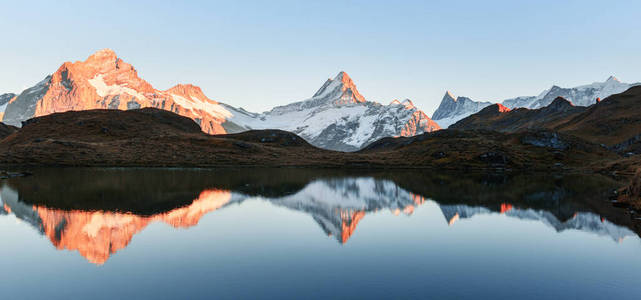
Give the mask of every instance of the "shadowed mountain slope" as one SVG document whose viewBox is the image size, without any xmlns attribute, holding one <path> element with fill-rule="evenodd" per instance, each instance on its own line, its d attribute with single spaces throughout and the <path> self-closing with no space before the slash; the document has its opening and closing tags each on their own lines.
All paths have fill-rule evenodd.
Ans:
<svg viewBox="0 0 641 300">
<path fill-rule="evenodd" d="M 514 132 L 522 130 L 535 129 L 552 129 L 564 122 L 568 119 L 586 110 L 586 107 L 575 106 L 564 98 L 558 97 L 548 106 L 538 109 L 517 108 L 512 110 L 500 104 L 493 104 L 483 109 L 477 113 L 465 118 L 450 126 L 450 128 L 466 130 L 473 129 L 480 129 L 493 130 L 505 132 Z"/>
</svg>

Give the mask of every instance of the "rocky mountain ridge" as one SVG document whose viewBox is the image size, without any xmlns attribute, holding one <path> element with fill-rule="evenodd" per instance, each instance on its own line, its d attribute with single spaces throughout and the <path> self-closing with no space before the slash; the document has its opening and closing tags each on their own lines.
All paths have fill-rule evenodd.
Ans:
<svg viewBox="0 0 641 300">
<path fill-rule="evenodd" d="M 641 83 L 623 83 L 613 76 L 611 76 L 605 81 L 569 88 L 563 88 L 555 85 L 536 96 L 523 96 L 504 100 L 499 103 L 510 109 L 521 108 L 536 109 L 548 106 L 558 97 L 566 99 L 575 106 L 588 106 L 597 103 L 597 99 L 603 99 L 614 94 L 621 93 L 634 86 L 641 85 Z M 492 104 L 491 102 L 481 102 L 472 100 L 466 97 L 455 97 L 448 91 L 443 98 L 439 107 L 432 116 L 432 119 L 438 123 L 442 128 L 447 128 L 451 125 L 464 118 L 471 115 Z"/>
<path fill-rule="evenodd" d="M 65 62 L 57 71 L 34 86 L 24 91 L 10 101 L 7 106 L 2 121 L 8 125 L 20 126 L 22 122 L 30 118 L 60 112 L 75 110 L 106 109 L 117 109 L 124 110 L 150 107 L 164 109 L 191 118 L 199 124 L 204 132 L 211 133 L 225 132 L 221 123 L 225 123 L 226 111 L 221 109 L 219 103 L 206 97 L 199 88 L 192 85 L 177 85 L 165 91 L 155 89 L 147 82 L 139 77 L 135 68 L 116 56 L 115 52 L 109 49 L 104 49 L 95 53 L 84 61 L 70 62 Z"/>
<path fill-rule="evenodd" d="M 556 97 L 549 105 L 536 109 L 519 108 L 510 110 L 506 108 L 498 109 L 501 104 L 493 104 L 455 123 L 449 128 L 461 130 L 491 130 L 508 133 L 531 130 L 548 130 L 560 133 L 572 135 L 620 153 L 625 153 L 629 155 L 641 153 L 641 106 L 639 105 L 641 97 L 641 86 L 634 86 L 624 92 L 612 95 L 590 106 L 575 106 L 569 101 L 561 97 Z"/>
<path fill-rule="evenodd" d="M 265 129 L 276 128 L 288 131 L 301 136 L 315 146 L 326 149 L 342 151 L 355 151 L 383 137 L 406 136 L 411 136 L 440 129 L 441 128 L 422 111 L 415 107 L 411 100 L 407 99 L 402 102 L 395 100 L 388 105 L 383 105 L 379 103 L 366 100 L 358 91 L 352 79 L 344 72 L 340 72 L 335 78 L 327 80 L 311 99 L 276 107 L 269 111 L 259 114 L 244 113 L 233 116 L 228 120 L 236 124 L 240 124 L 249 129 Z"/>
<path fill-rule="evenodd" d="M 511 110 L 501 104 L 493 104 L 484 108 L 480 111 L 465 118 L 450 126 L 453 129 L 461 129 L 465 130 L 476 129 L 494 130 L 504 132 L 515 132 L 520 130 L 535 129 L 553 129 L 559 124 L 566 121 L 575 115 L 586 110 L 587 107 L 575 106 L 567 100 L 561 97 L 557 97 L 550 105 L 537 109 L 517 108 Z"/>
<path fill-rule="evenodd" d="M 328 79 L 310 99 L 276 107 L 265 113 L 254 113 L 209 99 L 199 87 L 189 84 L 179 84 L 166 90 L 159 90 L 138 76 L 136 69 L 118 57 L 113 50 L 105 49 L 95 53 L 84 61 L 64 62 L 57 71 L 34 86 L 17 95 L 5 94 L 0 97 L 0 107 L 5 111 L 2 121 L 8 125 L 21 126 L 22 122 L 34 117 L 73 110 L 110 109 L 128 110 L 151 107 L 166 110 L 193 119 L 206 133 L 213 134 L 235 133 L 253 129 L 280 129 L 296 133 L 317 147 L 343 151 L 355 151 L 382 137 L 393 136 L 409 136 L 438 130 L 439 126 L 409 101 L 384 105 L 368 101 L 359 93 L 354 82 L 345 72 L 341 72 L 333 79 Z"/>
</svg>

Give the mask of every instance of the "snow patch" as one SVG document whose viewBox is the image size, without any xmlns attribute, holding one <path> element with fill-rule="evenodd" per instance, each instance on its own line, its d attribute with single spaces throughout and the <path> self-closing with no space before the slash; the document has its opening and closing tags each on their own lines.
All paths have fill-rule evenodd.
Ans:
<svg viewBox="0 0 641 300">
<path fill-rule="evenodd" d="M 223 119 L 232 118 L 233 114 L 220 104 L 214 103 L 207 101 L 202 100 L 194 96 L 190 96 L 190 98 L 186 98 L 175 94 L 170 94 L 176 104 L 188 110 L 201 110 Z"/>
<path fill-rule="evenodd" d="M 474 113 L 469 113 L 471 114 L 463 114 L 450 117 L 437 120 L 433 120 L 442 128 L 447 128 L 462 119 Z"/>
<path fill-rule="evenodd" d="M 523 96 L 504 100 L 500 103 L 511 109 L 525 107 L 523 108 L 536 109 L 547 106 L 558 96 L 564 97 L 574 105 L 579 106 L 589 106 L 595 103 L 597 98 L 603 99 L 612 95 L 621 93 L 633 86 L 641 85 L 641 83 L 636 83 L 630 84 L 621 82 L 612 76 L 603 82 L 597 82 L 572 88 L 563 88 L 556 86 L 545 90 L 537 96 Z M 460 120 L 479 111 L 490 103 L 488 102 L 477 102 L 464 97 L 455 98 L 448 90 L 439 107 L 432 116 L 434 121 L 436 121 L 442 128 L 446 128 Z M 486 105 L 480 105 L 484 103 L 489 103 Z"/>
<path fill-rule="evenodd" d="M 113 96 L 117 95 L 126 94 L 130 95 L 140 100 L 149 100 L 141 93 L 124 85 L 107 85 L 103 79 L 103 75 L 100 74 L 87 81 L 96 89 L 96 93 L 101 97 Z"/>
</svg>

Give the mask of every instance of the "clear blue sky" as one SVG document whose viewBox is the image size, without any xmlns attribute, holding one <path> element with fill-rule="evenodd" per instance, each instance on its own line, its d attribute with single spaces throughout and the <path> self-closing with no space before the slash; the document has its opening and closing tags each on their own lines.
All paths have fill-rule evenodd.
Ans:
<svg viewBox="0 0 641 300">
<path fill-rule="evenodd" d="M 344 69 L 353 79 L 366 99 L 386 103 L 395 98 L 409 98 L 431 115 L 446 90 L 478 100 L 495 101 L 519 95 L 534 95 L 553 84 L 571 86 L 605 80 L 611 74 L 626 82 L 641 81 L 641 1 L 274 1 L 167 1 L 0 1 L 0 92 L 18 92 L 53 72 L 65 61 L 83 60 L 97 49 L 112 48 L 122 58 L 136 67 L 142 77 L 159 89 L 166 89 L 179 82 L 199 85 L 210 98 L 254 111 L 262 111 L 276 105 L 309 98 L 329 78 Z"/>
</svg>

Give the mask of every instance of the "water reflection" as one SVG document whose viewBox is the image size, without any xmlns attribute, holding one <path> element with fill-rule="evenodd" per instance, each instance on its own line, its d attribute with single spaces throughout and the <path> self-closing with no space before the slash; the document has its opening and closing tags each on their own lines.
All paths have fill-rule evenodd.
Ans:
<svg viewBox="0 0 641 300">
<path fill-rule="evenodd" d="M 613 183 L 603 178 L 576 176 L 535 178 L 531 176 L 443 175 L 435 176 L 429 173 L 408 172 L 376 173 L 339 173 L 331 171 L 297 170 L 234 170 L 218 171 L 196 170 L 152 170 L 84 169 L 50 170 L 37 170 L 33 177 L 13 179 L 4 182 L 0 194 L 0 214 L 11 214 L 31 225 L 50 240 L 57 249 L 77 251 L 91 263 L 104 264 L 112 254 L 126 247 L 135 235 L 154 222 L 163 222 L 175 228 L 187 228 L 197 225 L 200 219 L 206 214 L 249 199 L 259 199 L 287 209 L 303 212 L 313 218 L 327 235 L 334 237 L 340 243 L 346 243 L 355 232 L 359 222 L 369 214 L 384 210 L 397 215 L 411 215 L 416 208 L 428 201 L 435 201 L 446 221 L 451 227 L 458 221 L 480 215 L 504 215 L 512 218 L 540 222 L 558 231 L 579 230 L 619 241 L 638 232 L 636 226 L 603 200 Z"/>
<path fill-rule="evenodd" d="M 632 236 L 636 234 L 624 226 L 618 226 L 598 215 L 590 212 L 577 212 L 568 220 L 562 221 L 550 212 L 542 210 L 514 208 L 509 203 L 501 207 L 507 209 L 501 210 L 501 214 L 522 220 L 528 220 L 537 221 L 555 229 L 558 232 L 573 229 L 608 237 L 617 242 L 621 242 L 626 236 Z M 441 205 L 440 208 L 446 220 L 450 226 L 460 219 L 466 219 L 471 218 L 477 215 L 490 214 L 495 213 L 484 207 L 478 207 L 463 205 Z"/>
<path fill-rule="evenodd" d="M 167 212 L 147 216 L 121 212 L 69 210 L 55 209 L 34 205 L 28 205 L 19 201 L 17 193 L 6 186 L 2 189 L 1 198 L 3 208 L 0 213 L 12 213 L 18 218 L 30 224 L 46 236 L 56 248 L 77 251 L 90 262 L 97 264 L 102 264 L 106 262 L 111 254 L 127 246 L 135 235 L 152 222 L 164 222 L 176 228 L 186 228 L 197 225 L 202 216 L 223 206 L 230 201 L 231 195 L 230 191 L 212 190 L 204 190 L 190 205 L 174 209 Z"/>
</svg>

